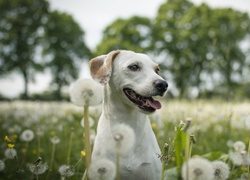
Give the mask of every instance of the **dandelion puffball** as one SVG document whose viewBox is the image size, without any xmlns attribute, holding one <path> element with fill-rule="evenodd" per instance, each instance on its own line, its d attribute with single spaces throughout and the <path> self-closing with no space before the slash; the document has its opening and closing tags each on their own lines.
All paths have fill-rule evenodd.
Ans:
<svg viewBox="0 0 250 180">
<path fill-rule="evenodd" d="M 79 79 L 73 84 L 70 92 L 70 96 L 71 102 L 73 102 L 75 105 L 80 106 L 82 107 L 86 105 L 93 106 L 97 105 L 101 103 L 103 98 L 103 88 L 100 84 L 95 81 L 91 79 Z"/>
<path fill-rule="evenodd" d="M 29 166 L 29 169 L 32 174 L 39 175 L 45 173 L 48 168 L 48 167 L 47 163 L 38 162 L 40 163 L 36 164 L 31 164 L 33 165 Z"/>
<path fill-rule="evenodd" d="M 73 176 L 75 174 L 73 170 L 71 170 L 70 166 L 66 165 L 62 165 L 61 167 L 60 165 L 58 172 L 59 170 L 59 172 L 62 177 L 66 177 L 67 178 Z"/>
<path fill-rule="evenodd" d="M 28 129 L 26 131 L 25 129 L 22 133 L 21 132 L 20 139 L 25 142 L 29 142 L 33 140 L 34 136 L 35 136 L 33 131 Z"/>
<path fill-rule="evenodd" d="M 4 161 L 0 160 L 0 171 L 1 171 L 5 169 L 5 165 Z"/>
<path fill-rule="evenodd" d="M 121 154 L 125 154 L 130 151 L 133 146 L 134 146 L 135 140 L 135 135 L 133 129 L 127 125 L 123 124 L 117 124 L 119 125 L 115 125 L 112 129 L 112 135 L 113 137 L 111 138 L 108 146 L 109 150 L 116 152 L 118 150 L 119 153 Z"/>
<path fill-rule="evenodd" d="M 224 180 L 228 179 L 230 173 L 230 169 L 228 165 L 228 164 L 225 163 L 221 161 L 213 161 L 212 163 L 214 170 L 214 180 Z"/>
<path fill-rule="evenodd" d="M 5 150 L 4 154 L 7 159 L 15 159 L 13 158 L 17 156 L 17 151 L 13 148 L 9 148 Z"/>
<path fill-rule="evenodd" d="M 203 179 L 209 180 L 213 180 L 214 176 L 214 170 L 212 164 L 212 163 L 205 159 L 201 158 L 192 158 L 183 164 L 182 169 L 182 176 L 183 180 L 188 180 L 186 179 L 193 180 L 205 180 Z M 188 166 L 187 164 L 188 162 Z"/>
<path fill-rule="evenodd" d="M 115 178 L 116 173 L 116 169 L 115 164 L 111 161 L 107 159 L 97 159 L 93 161 L 92 161 L 89 168 L 88 173 L 88 177 L 92 180 L 114 180 Z"/>
<path fill-rule="evenodd" d="M 235 151 L 240 152 L 245 150 L 246 146 L 244 142 L 240 141 L 236 141 L 233 145 Z"/>
</svg>

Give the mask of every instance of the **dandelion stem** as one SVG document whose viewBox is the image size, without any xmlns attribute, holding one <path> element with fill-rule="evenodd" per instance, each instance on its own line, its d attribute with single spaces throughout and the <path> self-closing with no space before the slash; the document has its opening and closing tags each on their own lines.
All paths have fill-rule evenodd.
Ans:
<svg viewBox="0 0 250 180">
<path fill-rule="evenodd" d="M 161 180 L 164 180 L 165 171 L 165 167 L 168 160 L 169 145 L 166 143 L 164 143 L 162 153 L 162 159 L 161 157 L 162 163 L 162 169 Z"/>
<path fill-rule="evenodd" d="M 190 148 L 191 144 L 190 137 L 188 133 L 186 135 L 186 144 L 185 151 L 186 165 L 187 166 L 186 177 L 187 180 L 189 179 L 189 173 L 188 175 L 189 171 L 189 166 L 188 159 L 189 161 L 190 152 L 191 146 Z"/>
<path fill-rule="evenodd" d="M 82 179 L 82 180 L 86 180 L 87 178 L 87 168 L 84 172 Z"/>
<path fill-rule="evenodd" d="M 248 167 L 248 179 L 250 180 L 250 164 Z M 250 141 L 249 139 L 248 150 L 248 156 L 250 156 Z"/>
<path fill-rule="evenodd" d="M 67 165 L 71 164 L 70 163 L 71 151 L 72 147 L 72 143 L 74 132 L 72 128 L 71 130 L 69 142 L 69 145 L 67 157 Z"/>
<path fill-rule="evenodd" d="M 89 119 L 88 105 L 85 105 L 84 108 L 84 135 L 83 133 L 84 139 L 84 143 L 86 151 L 86 163 L 87 169 L 89 168 L 91 160 L 91 152 L 90 137 Z"/>
<path fill-rule="evenodd" d="M 27 153 L 29 144 L 28 140 L 25 145 L 24 151 L 23 152 L 23 156 L 21 166 L 23 166 L 24 165 Z"/>
<path fill-rule="evenodd" d="M 38 138 L 38 155 L 40 158 L 40 135 Z"/>
<path fill-rule="evenodd" d="M 74 169 L 77 169 L 75 168 L 80 169 L 78 168 L 77 167 L 81 161 L 82 161 L 83 157 L 81 157 L 74 166 Z"/>
<path fill-rule="evenodd" d="M 51 156 L 50 160 L 50 164 L 48 173 L 46 179 L 49 179 L 50 173 L 52 172 L 53 168 L 55 154 L 56 146 L 57 145 L 53 143 L 52 146 Z"/>
</svg>

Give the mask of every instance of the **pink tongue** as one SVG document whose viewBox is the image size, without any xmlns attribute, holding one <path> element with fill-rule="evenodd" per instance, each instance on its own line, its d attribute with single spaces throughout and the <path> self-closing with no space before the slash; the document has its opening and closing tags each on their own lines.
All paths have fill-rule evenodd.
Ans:
<svg viewBox="0 0 250 180">
<path fill-rule="evenodd" d="M 147 99 L 148 104 L 155 109 L 160 109 L 161 107 L 161 103 L 158 101 L 152 100 L 154 99 Z"/>
</svg>

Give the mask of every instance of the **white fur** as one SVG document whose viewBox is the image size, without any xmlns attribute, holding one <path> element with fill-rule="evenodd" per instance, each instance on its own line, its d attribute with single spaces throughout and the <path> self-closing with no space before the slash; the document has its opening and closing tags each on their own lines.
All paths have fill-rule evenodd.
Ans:
<svg viewBox="0 0 250 180">
<path fill-rule="evenodd" d="M 153 85 L 153 82 L 158 79 L 162 79 L 155 71 L 156 64 L 146 55 L 129 51 L 122 50 L 115 58 L 112 64 L 112 74 L 107 84 L 105 82 L 104 91 L 104 97 L 103 110 L 98 124 L 96 140 L 95 140 L 93 152 L 92 161 L 96 159 L 107 158 L 111 160 L 115 163 L 116 155 L 108 151 L 107 142 L 114 137 L 111 136 L 112 127 L 117 124 L 124 123 L 132 128 L 135 133 L 135 145 L 131 151 L 126 155 L 121 157 L 121 180 L 158 180 L 161 176 L 161 162 L 157 155 L 161 153 L 155 136 L 152 130 L 148 115 L 131 102 L 126 96 L 123 91 L 123 87 L 129 87 L 141 95 L 147 97 L 156 95 L 155 89 Z M 138 64 L 141 68 L 141 72 L 133 72 L 127 68 L 132 63 Z M 108 56 L 100 56 L 104 58 Z"/>
</svg>

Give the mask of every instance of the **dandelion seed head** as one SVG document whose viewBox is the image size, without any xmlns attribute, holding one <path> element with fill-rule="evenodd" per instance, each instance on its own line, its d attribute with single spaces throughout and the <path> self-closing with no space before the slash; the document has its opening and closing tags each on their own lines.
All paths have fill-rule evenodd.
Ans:
<svg viewBox="0 0 250 180">
<path fill-rule="evenodd" d="M 234 152 L 230 151 L 229 154 L 229 158 L 232 162 L 233 164 L 238 166 L 245 165 L 247 166 L 250 165 L 250 157 L 246 151 L 236 152 L 238 151 Z"/>
<path fill-rule="evenodd" d="M 188 160 L 188 162 L 186 162 L 183 164 L 182 169 L 182 176 L 183 180 L 191 179 L 194 180 L 205 180 L 203 179 L 209 180 L 213 180 L 213 176 L 214 172 L 212 164 L 207 160 L 202 158 L 196 157 L 198 158 L 193 158 Z M 188 166 L 187 164 L 188 163 Z M 187 172 L 188 170 L 188 173 Z M 187 176 L 188 175 L 188 178 Z"/>
<path fill-rule="evenodd" d="M 59 170 L 59 172 L 62 177 L 66 177 L 67 178 L 72 176 L 76 173 L 69 167 L 71 166 L 66 165 L 62 165 L 61 167 L 60 165 L 58 172 Z"/>
<path fill-rule="evenodd" d="M 20 139 L 25 142 L 29 142 L 33 140 L 34 138 L 34 132 L 32 130 L 26 129 L 28 130 L 24 130 L 22 133 L 21 132 Z"/>
<path fill-rule="evenodd" d="M 213 161 L 212 163 L 214 170 L 214 180 L 224 180 L 228 179 L 230 172 L 230 170 L 228 164 L 225 163 L 221 161 Z"/>
<path fill-rule="evenodd" d="M 107 159 L 96 159 L 96 161 L 92 161 L 89 168 L 88 173 L 89 178 L 95 180 L 114 180 L 116 173 L 116 169 L 115 164 L 111 161 Z"/>
<path fill-rule="evenodd" d="M 48 167 L 47 163 L 42 163 L 42 161 L 39 162 L 35 164 L 33 164 L 29 166 L 29 170 L 30 170 L 32 174 L 39 175 L 45 173 L 48 168 Z"/>
<path fill-rule="evenodd" d="M 243 173 L 241 176 L 240 180 L 249 180 L 249 176 L 248 173 Z"/>
<path fill-rule="evenodd" d="M 71 89 L 70 94 L 70 98 L 73 103 L 78 106 L 80 106 L 82 107 L 86 105 L 93 106 L 100 104 L 102 102 L 103 94 L 103 88 L 100 84 L 95 81 L 91 79 L 80 79 L 74 83 Z"/>
<path fill-rule="evenodd" d="M 1 171 L 5 169 L 5 165 L 4 161 L 0 160 L 0 171 Z"/>
<path fill-rule="evenodd" d="M 17 151 L 13 148 L 7 148 L 4 153 L 5 157 L 8 159 L 15 159 L 13 158 L 17 156 Z"/>
<path fill-rule="evenodd" d="M 60 143 L 60 138 L 58 136 L 54 136 L 50 138 L 50 140 L 52 144 L 56 144 Z"/>
<path fill-rule="evenodd" d="M 118 150 L 120 154 L 125 154 L 129 151 L 130 151 L 133 146 L 134 146 L 135 140 L 135 135 L 133 129 L 127 125 L 123 124 L 118 124 L 120 125 L 115 125 L 112 130 L 112 136 L 114 136 L 110 139 L 109 144 L 108 146 L 109 150 L 113 151 L 117 151 Z"/>
<path fill-rule="evenodd" d="M 245 150 L 246 146 L 244 142 L 240 141 L 236 141 L 233 145 L 235 151 L 240 152 Z"/>
</svg>

